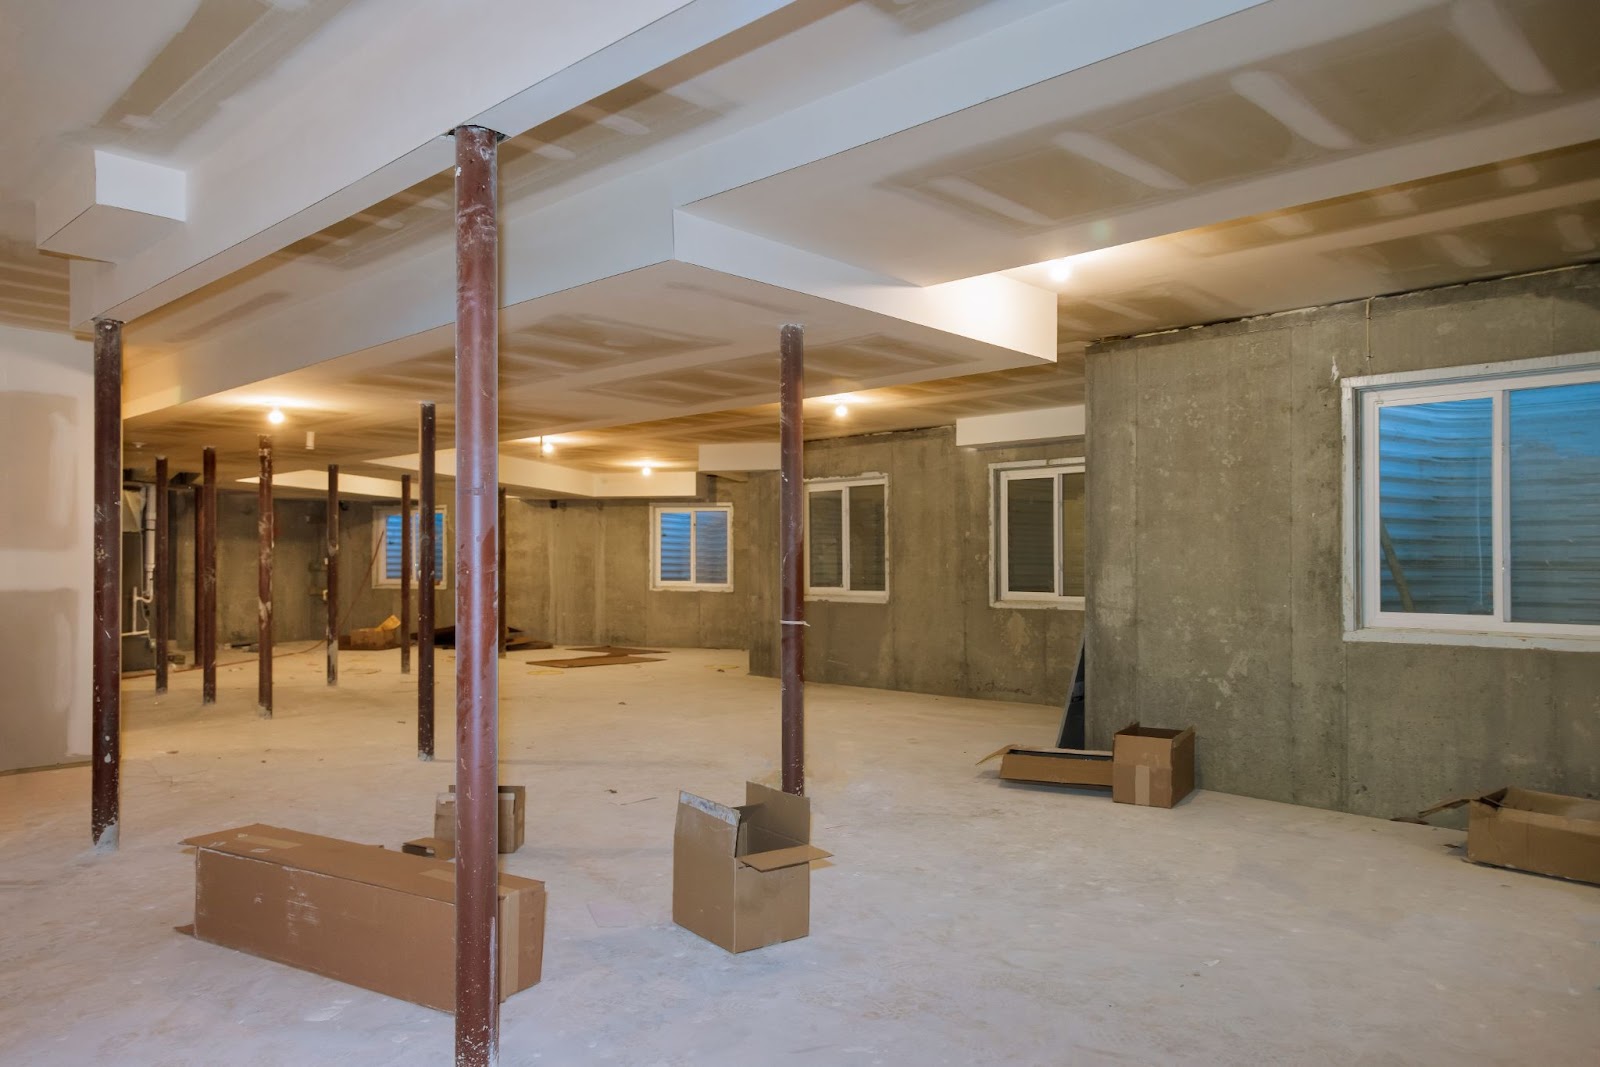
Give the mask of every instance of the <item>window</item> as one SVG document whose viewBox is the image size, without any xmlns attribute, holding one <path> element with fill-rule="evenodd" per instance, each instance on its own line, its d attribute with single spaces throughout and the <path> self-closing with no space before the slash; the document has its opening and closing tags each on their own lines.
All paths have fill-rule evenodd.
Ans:
<svg viewBox="0 0 1600 1067">
<path fill-rule="evenodd" d="M 402 516 L 399 508 L 377 508 L 375 512 L 374 532 L 375 552 L 381 559 L 381 568 L 374 577 L 375 587 L 399 586 L 402 561 Z M 448 573 L 445 568 L 445 508 L 436 509 L 434 552 L 436 588 L 447 587 Z M 410 573 L 413 586 L 419 581 L 418 567 L 420 547 L 420 512 L 414 507 L 412 511 L 412 556 Z"/>
<path fill-rule="evenodd" d="M 1084 599 L 1085 516 L 1084 509 L 1085 477 L 1082 459 L 990 467 L 993 479 L 993 603 L 1015 606 L 1083 607 Z"/>
<path fill-rule="evenodd" d="M 730 538 L 732 511 L 731 505 L 708 505 L 695 507 L 653 507 L 653 588 L 732 591 Z"/>
<path fill-rule="evenodd" d="M 1465 376 L 1460 372 L 1396 375 L 1346 381 L 1346 417 L 1357 420 L 1353 460 L 1345 566 L 1360 578 L 1347 614 L 1347 630 L 1408 632 L 1416 639 L 1425 631 L 1504 636 L 1479 643 L 1529 643 L 1527 637 L 1600 639 L 1600 365 L 1576 363 L 1568 356 L 1561 360 L 1485 368 Z"/>
<path fill-rule="evenodd" d="M 887 600 L 886 540 L 887 479 L 880 478 L 807 482 L 806 535 L 807 552 L 806 567 L 807 594 L 819 599 L 841 599 L 883 602 Z"/>
</svg>

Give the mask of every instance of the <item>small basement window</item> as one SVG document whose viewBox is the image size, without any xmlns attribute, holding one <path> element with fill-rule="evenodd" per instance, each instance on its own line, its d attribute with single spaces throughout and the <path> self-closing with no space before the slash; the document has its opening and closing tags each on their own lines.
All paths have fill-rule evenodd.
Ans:
<svg viewBox="0 0 1600 1067">
<path fill-rule="evenodd" d="M 814 481 L 806 484 L 806 592 L 811 598 L 884 602 L 888 599 L 887 570 L 887 481 L 886 477 Z"/>
<path fill-rule="evenodd" d="M 994 605 L 1081 608 L 1085 600 L 1085 473 L 1081 458 L 1023 465 L 997 465 L 990 468 L 993 480 L 992 577 Z"/>
<path fill-rule="evenodd" d="M 655 505 L 652 510 L 653 540 L 652 588 L 660 590 L 698 590 L 731 591 L 733 587 L 731 569 L 731 505 L 708 505 L 689 507 Z"/>
<path fill-rule="evenodd" d="M 1360 579 L 1347 621 L 1356 629 L 1408 633 L 1503 635 L 1507 643 L 1539 643 L 1538 638 L 1600 638 L 1600 359 L 1591 356 L 1587 365 L 1569 359 L 1488 368 L 1347 380 L 1347 417 L 1356 419 L 1349 457 L 1353 495 L 1346 549 L 1347 565 Z"/>
<path fill-rule="evenodd" d="M 402 562 L 402 515 L 399 507 L 374 508 L 373 532 L 375 553 L 382 562 L 374 577 L 374 587 L 399 587 Z M 446 556 L 445 537 L 445 508 L 439 507 L 435 513 L 434 563 L 436 588 L 445 588 L 448 584 L 448 573 L 445 567 Z M 420 524 L 420 513 L 414 506 L 411 513 L 412 558 L 410 562 L 410 577 L 414 588 L 419 580 Z"/>
</svg>

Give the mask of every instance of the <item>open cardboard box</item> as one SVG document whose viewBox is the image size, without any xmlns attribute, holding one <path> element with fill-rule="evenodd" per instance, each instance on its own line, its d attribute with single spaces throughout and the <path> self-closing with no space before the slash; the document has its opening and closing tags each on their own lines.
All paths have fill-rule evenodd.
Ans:
<svg viewBox="0 0 1600 1067">
<path fill-rule="evenodd" d="M 497 851 L 501 854 L 515 853 L 525 841 L 526 800 L 526 786 L 505 784 L 498 786 Z M 456 814 L 455 807 L 455 786 L 451 785 L 448 792 L 436 795 L 433 838 L 451 845 L 452 856 L 455 839 Z"/>
<path fill-rule="evenodd" d="M 267 825 L 256 824 L 192 837 L 183 842 L 197 849 L 194 937 L 446 1012 L 453 1011 L 455 939 L 454 864 Z M 501 999 L 537 983 L 541 977 L 546 901 L 543 882 L 501 873 L 498 884 L 498 947 Z"/>
<path fill-rule="evenodd" d="M 735 954 L 809 935 L 809 863 L 832 855 L 810 844 L 810 799 L 747 782 L 746 804 L 734 808 L 681 791 L 674 839 L 673 918 L 677 924 Z"/>
<path fill-rule="evenodd" d="M 1113 801 L 1119 803 L 1171 808 L 1194 790 L 1194 728 L 1179 730 L 1144 727 L 1135 722 L 1119 731 L 1113 738 Z"/>
<path fill-rule="evenodd" d="M 1452 798 L 1418 813 L 1420 820 L 1444 810 L 1466 805 L 1469 811 L 1467 858 L 1472 862 L 1547 875 L 1600 885 L 1600 800 L 1578 798 L 1508 786 L 1488 793 Z"/>
</svg>

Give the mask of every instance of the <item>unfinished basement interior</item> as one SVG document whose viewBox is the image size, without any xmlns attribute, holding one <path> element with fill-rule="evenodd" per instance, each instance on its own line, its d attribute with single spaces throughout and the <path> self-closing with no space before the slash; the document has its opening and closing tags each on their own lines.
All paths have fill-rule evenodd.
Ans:
<svg viewBox="0 0 1600 1067">
<path fill-rule="evenodd" d="M 461 0 L 0 0 L 0 1065 L 1428 1065 L 1600 1063 L 1600 4 L 1587 0 Z"/>
</svg>

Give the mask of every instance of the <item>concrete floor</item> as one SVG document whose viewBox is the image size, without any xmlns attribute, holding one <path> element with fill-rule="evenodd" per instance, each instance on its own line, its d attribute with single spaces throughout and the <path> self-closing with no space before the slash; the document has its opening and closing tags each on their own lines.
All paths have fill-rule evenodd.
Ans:
<svg viewBox="0 0 1600 1067">
<path fill-rule="evenodd" d="M 837 857 L 813 871 L 813 936 L 735 958 L 670 924 L 670 852 L 677 789 L 739 801 L 745 776 L 775 781 L 777 685 L 745 674 L 742 652 L 674 650 L 663 663 L 561 672 L 525 664 L 550 653 L 512 655 L 503 669 L 502 779 L 528 785 L 528 843 L 505 867 L 547 881 L 550 897 L 544 982 L 503 1005 L 504 1064 L 1593 1064 L 1600 1044 L 1600 889 L 1470 865 L 1458 858 L 1461 833 L 1203 792 L 1173 811 L 1117 806 L 1101 795 L 1002 784 L 973 761 L 1007 740 L 1049 741 L 1058 713 L 1049 708 L 826 686 L 809 689 L 815 840 Z M 122 850 L 109 856 L 87 850 L 87 768 L 0 777 L 0 1064 L 437 1064 L 450 1062 L 451 1019 L 441 1014 L 180 936 L 171 929 L 192 919 L 192 861 L 176 843 L 190 834 L 256 821 L 393 846 L 429 831 L 432 797 L 452 776 L 447 726 L 437 764 L 415 761 L 412 680 L 397 674 L 397 653 L 344 653 L 341 689 L 326 691 L 318 654 L 280 658 L 276 719 L 255 717 L 253 662 L 222 670 L 220 703 L 201 709 L 197 673 L 182 673 L 159 701 L 144 678 L 126 685 Z M 454 662 L 441 655 L 445 714 Z"/>
</svg>

